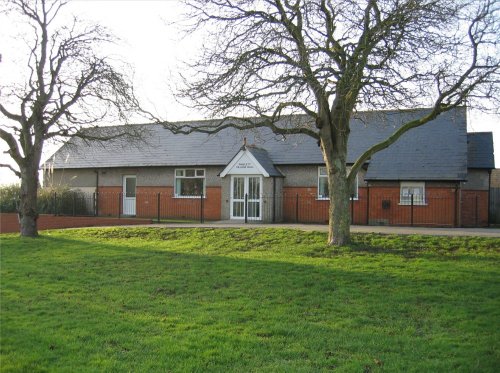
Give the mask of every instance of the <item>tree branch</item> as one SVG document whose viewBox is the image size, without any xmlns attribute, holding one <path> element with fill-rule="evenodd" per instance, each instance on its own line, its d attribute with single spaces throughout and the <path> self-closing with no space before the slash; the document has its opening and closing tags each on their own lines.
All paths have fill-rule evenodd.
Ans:
<svg viewBox="0 0 500 373">
<path fill-rule="evenodd" d="M 21 173 L 10 165 L 8 164 L 0 164 L 0 167 L 7 168 L 11 170 L 17 177 L 21 178 Z"/>
<path fill-rule="evenodd" d="M 0 138 L 6 142 L 9 148 L 8 152 L 15 162 L 19 165 L 21 165 L 23 161 L 23 157 L 20 153 L 18 145 L 13 135 L 0 128 Z"/>
</svg>

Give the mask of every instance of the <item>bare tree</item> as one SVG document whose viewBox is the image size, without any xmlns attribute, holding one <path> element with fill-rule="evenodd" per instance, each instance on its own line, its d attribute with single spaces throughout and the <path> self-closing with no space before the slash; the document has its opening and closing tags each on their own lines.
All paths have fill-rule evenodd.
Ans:
<svg viewBox="0 0 500 373">
<path fill-rule="evenodd" d="M 98 47 L 114 41 L 113 36 L 104 28 L 98 25 L 86 25 L 75 18 L 70 25 L 57 26 L 57 18 L 67 1 L 59 0 L 9 0 L 5 9 L 11 14 L 20 17 L 20 21 L 30 26 L 31 33 L 28 42 L 27 80 L 22 84 L 1 87 L 0 113 L 3 117 L 0 123 L 0 137 L 8 146 L 8 153 L 19 169 L 9 164 L 0 165 L 11 169 L 21 180 L 21 189 L 19 213 L 22 236 L 37 236 L 37 194 L 39 179 L 39 170 L 43 147 L 46 141 L 59 138 L 81 137 L 86 138 L 92 134 L 92 140 L 106 140 L 126 135 L 135 135 L 133 126 L 125 126 L 115 131 L 84 131 L 88 127 L 95 127 L 103 120 L 119 119 L 126 123 L 132 113 L 140 111 L 132 86 L 126 76 L 115 68 L 107 57 L 98 56 Z"/>
<path fill-rule="evenodd" d="M 329 217 L 329 244 L 344 245 L 350 241 L 350 221 L 348 205 L 350 188 L 361 166 L 375 153 L 389 146 L 408 130 L 425 124 L 439 115 L 460 105 L 478 103 L 480 98 L 498 98 L 499 58 L 499 4 L 492 0 L 465 1 L 447 0 L 184 0 L 189 7 L 188 17 L 195 20 L 188 32 L 200 30 L 207 34 L 207 42 L 198 60 L 190 65 L 198 73 L 186 78 L 180 97 L 222 119 L 212 126 L 200 127 L 176 127 L 166 124 L 172 131 L 185 133 L 200 131 L 213 133 L 230 126 L 243 129 L 265 126 L 280 134 L 306 134 L 318 140 L 328 172 L 330 202 Z M 358 109 L 413 108 L 424 106 L 431 108 L 425 116 L 403 125 L 391 137 L 367 150 L 349 169 L 346 164 L 350 119 Z M 284 114 L 306 113 L 310 121 L 283 122 Z"/>
</svg>

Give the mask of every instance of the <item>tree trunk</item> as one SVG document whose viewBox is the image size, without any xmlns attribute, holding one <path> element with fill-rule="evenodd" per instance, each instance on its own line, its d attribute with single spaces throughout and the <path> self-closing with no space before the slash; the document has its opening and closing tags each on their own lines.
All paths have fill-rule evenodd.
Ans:
<svg viewBox="0 0 500 373">
<path fill-rule="evenodd" d="M 321 146 L 328 174 L 329 194 L 330 201 L 329 208 L 329 233 L 328 242 L 330 245 L 341 246 L 350 243 L 350 224 L 349 201 L 350 187 L 348 183 L 346 162 L 347 158 L 347 144 L 349 132 L 349 119 L 338 115 L 335 122 L 327 122 L 325 117 L 324 123 L 329 123 L 320 129 L 321 142 Z"/>
<path fill-rule="evenodd" d="M 20 225 L 20 234 L 24 237 L 34 237 L 38 236 L 37 221 L 38 217 L 37 206 L 38 174 L 38 170 L 37 166 L 29 165 L 21 169 L 21 190 L 19 211 Z"/>
<path fill-rule="evenodd" d="M 350 226 L 349 201 L 349 193 L 350 189 L 347 180 L 346 167 L 345 162 L 338 158 L 334 158 L 333 161 L 335 171 L 329 173 L 329 195 L 330 199 L 329 210 L 329 234 L 328 241 L 329 245 L 342 246 L 350 243 Z"/>
</svg>

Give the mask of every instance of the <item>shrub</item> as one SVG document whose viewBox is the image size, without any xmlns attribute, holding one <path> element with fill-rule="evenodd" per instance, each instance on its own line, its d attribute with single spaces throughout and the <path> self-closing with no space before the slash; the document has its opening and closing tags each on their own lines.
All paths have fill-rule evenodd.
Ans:
<svg viewBox="0 0 500 373">
<path fill-rule="evenodd" d="M 11 184 L 13 185 L 0 186 L 0 212 L 17 212 L 17 204 L 19 199 L 20 189 L 20 184 Z"/>
<path fill-rule="evenodd" d="M 94 210 L 93 197 L 78 190 L 71 190 L 66 186 L 58 186 L 60 187 L 40 188 L 38 192 L 37 209 L 39 213 L 44 214 L 73 215 L 92 215 Z M 17 183 L 13 185 L 5 186 L 0 187 L 0 212 L 11 213 L 17 212 L 18 204 L 19 206 L 20 187 Z"/>
</svg>

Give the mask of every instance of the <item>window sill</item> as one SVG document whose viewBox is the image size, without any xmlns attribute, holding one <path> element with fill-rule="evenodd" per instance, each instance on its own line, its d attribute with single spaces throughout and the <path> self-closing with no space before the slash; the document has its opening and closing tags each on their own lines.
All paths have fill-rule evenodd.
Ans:
<svg viewBox="0 0 500 373">
<path fill-rule="evenodd" d="M 422 202 L 416 203 L 414 201 L 413 206 L 426 206 L 429 205 L 425 202 Z M 401 202 L 397 204 L 400 206 L 410 206 L 412 205 L 411 202 Z"/>
<path fill-rule="evenodd" d="M 328 201 L 331 199 L 327 197 L 317 197 L 316 200 L 319 201 Z M 352 199 L 354 201 L 358 201 L 359 199 L 359 197 L 355 198 Z M 349 201 L 351 201 L 351 197 L 350 199 L 349 197 Z"/>
<path fill-rule="evenodd" d="M 177 195 L 171 198 L 175 199 L 200 199 L 200 196 L 179 196 L 178 197 Z M 203 199 L 205 199 L 208 197 L 205 195 L 203 195 Z"/>
</svg>

